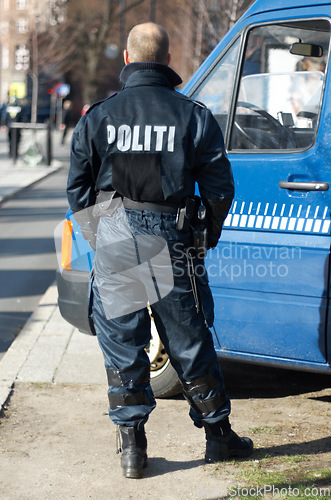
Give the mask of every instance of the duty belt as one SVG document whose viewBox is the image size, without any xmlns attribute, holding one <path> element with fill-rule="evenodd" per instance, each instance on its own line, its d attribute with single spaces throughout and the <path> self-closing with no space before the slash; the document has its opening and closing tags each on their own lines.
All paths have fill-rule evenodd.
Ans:
<svg viewBox="0 0 331 500">
<path fill-rule="evenodd" d="M 153 211 L 164 212 L 172 214 L 177 214 L 178 208 L 179 205 L 174 203 L 160 202 L 156 203 L 146 202 L 137 202 L 128 198 L 123 197 L 123 205 L 125 208 L 137 210 L 144 210 Z"/>
<path fill-rule="evenodd" d="M 179 203 L 163 202 L 154 203 L 150 202 L 138 202 L 125 197 L 123 197 L 122 200 L 124 207 L 129 209 L 142 210 L 164 212 L 172 214 L 177 214 Z M 104 191 L 100 190 L 97 196 L 96 202 L 97 204 L 105 202 L 122 196 L 117 193 L 114 194 L 114 191 Z"/>
</svg>

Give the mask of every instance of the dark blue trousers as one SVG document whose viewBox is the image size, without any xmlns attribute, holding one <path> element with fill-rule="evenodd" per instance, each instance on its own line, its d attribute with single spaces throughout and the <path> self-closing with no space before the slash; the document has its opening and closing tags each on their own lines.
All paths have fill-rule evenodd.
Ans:
<svg viewBox="0 0 331 500">
<path fill-rule="evenodd" d="M 225 393 L 223 376 L 219 366 L 210 329 L 213 322 L 213 302 L 203 261 L 190 258 L 187 253 L 192 243 L 190 232 L 178 232 L 175 227 L 175 215 L 157 212 L 122 209 L 114 216 L 101 218 L 99 225 L 97 247 L 92 288 L 93 300 L 92 315 L 100 346 L 104 355 L 109 385 L 110 417 L 115 424 L 139 427 L 146 422 L 150 413 L 156 405 L 149 379 L 150 362 L 145 350 L 150 340 L 150 317 L 145 303 L 149 302 L 160 338 L 182 383 L 205 379 L 207 384 L 202 394 L 194 394 L 193 399 L 210 401 Z M 203 421 L 214 423 L 230 414 L 230 400 L 225 396 L 221 404 L 209 411 L 201 411 L 193 404 L 190 411 L 191 419 L 200 427 Z M 155 287 L 157 299 L 151 301 L 151 293 L 146 293 L 144 282 L 137 278 L 138 272 L 149 259 L 155 272 L 151 279 Z M 170 256 L 168 269 L 166 258 L 160 261 L 153 260 L 154 253 L 161 254 L 163 240 Z M 197 308 L 195 293 L 195 282 L 199 299 Z M 196 272 L 195 280 L 192 279 L 192 264 Z M 169 275 L 174 285 L 169 288 Z M 162 281 L 163 274 L 167 283 L 164 287 Z M 208 379 L 213 381 L 209 388 Z"/>
</svg>

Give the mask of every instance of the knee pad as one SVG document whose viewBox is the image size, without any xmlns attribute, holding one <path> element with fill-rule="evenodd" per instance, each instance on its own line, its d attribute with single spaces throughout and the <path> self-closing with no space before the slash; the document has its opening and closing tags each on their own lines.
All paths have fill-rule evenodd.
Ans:
<svg viewBox="0 0 331 500">
<path fill-rule="evenodd" d="M 130 406 L 143 405 L 150 406 L 153 402 L 148 396 L 147 391 L 141 391 L 130 394 L 121 394 L 109 393 L 108 395 L 109 403 L 111 410 L 122 407 L 126 406 Z"/>
<path fill-rule="evenodd" d="M 146 389 L 139 390 L 139 386 L 145 386 L 149 383 L 150 375 L 149 367 L 144 367 L 137 371 L 122 371 L 114 369 L 107 369 L 108 386 L 122 388 L 127 392 L 119 393 L 109 392 L 108 396 L 110 407 L 113 410 L 119 407 L 141 405 L 150 405 L 152 401 L 148 395 Z"/>
<path fill-rule="evenodd" d="M 150 366 L 145 366 L 135 370 L 118 370 L 110 368 L 106 370 L 107 374 L 108 384 L 109 386 L 118 387 L 126 387 L 131 388 L 136 387 L 142 385 L 148 385 L 150 378 Z"/>
<path fill-rule="evenodd" d="M 219 391 L 220 382 L 210 375 L 206 375 L 189 382 L 185 381 L 181 382 L 183 394 L 185 398 L 196 413 L 203 414 L 218 410 L 225 405 L 228 399 L 223 389 Z"/>
</svg>

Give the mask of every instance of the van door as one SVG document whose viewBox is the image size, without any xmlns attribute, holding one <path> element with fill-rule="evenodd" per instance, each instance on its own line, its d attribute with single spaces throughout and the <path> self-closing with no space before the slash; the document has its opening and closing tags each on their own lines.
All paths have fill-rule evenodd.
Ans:
<svg viewBox="0 0 331 500">
<path fill-rule="evenodd" d="M 230 212 L 225 222 L 221 242 L 215 250 L 207 254 L 206 262 L 215 302 L 216 330 L 223 352 L 249 359 L 273 358 L 274 362 L 306 365 L 325 364 L 327 360 L 327 312 L 329 296 L 330 240 L 330 194 L 329 185 L 331 165 L 331 105 L 327 90 L 329 83 L 327 72 L 330 37 L 330 21 L 324 18 L 309 18 L 302 20 L 287 20 L 251 25 L 232 45 L 192 96 L 211 108 L 222 127 L 235 179 L 236 195 Z"/>
</svg>

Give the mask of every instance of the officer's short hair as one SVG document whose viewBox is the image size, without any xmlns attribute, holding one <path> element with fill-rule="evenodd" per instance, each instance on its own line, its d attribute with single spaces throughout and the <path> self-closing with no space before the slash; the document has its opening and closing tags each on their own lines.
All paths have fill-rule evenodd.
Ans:
<svg viewBox="0 0 331 500">
<path fill-rule="evenodd" d="M 151 22 L 137 25 L 130 31 L 127 42 L 127 50 L 130 58 L 130 62 L 156 62 L 164 64 L 166 63 L 169 52 L 169 36 L 165 29 L 161 26 Z"/>
</svg>

